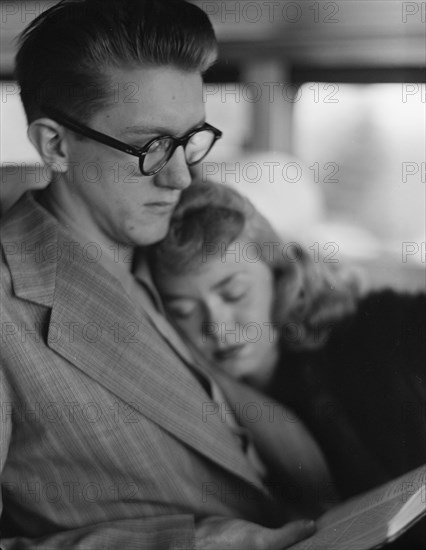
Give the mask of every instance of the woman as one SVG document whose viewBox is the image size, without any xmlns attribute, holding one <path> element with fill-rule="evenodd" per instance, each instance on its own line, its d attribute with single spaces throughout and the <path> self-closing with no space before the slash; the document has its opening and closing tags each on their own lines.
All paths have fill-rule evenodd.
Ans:
<svg viewBox="0 0 426 550">
<path fill-rule="evenodd" d="M 295 410 L 316 437 L 327 457 L 341 496 L 348 497 L 382 483 L 424 463 L 426 455 L 425 427 L 425 373 L 426 295 L 413 296 L 384 291 L 361 297 L 356 279 L 339 267 L 317 263 L 299 245 L 283 243 L 266 220 L 254 208 L 249 201 L 227 186 L 207 183 L 196 183 L 186 190 L 173 217 L 169 233 L 164 241 L 152 249 L 151 260 L 154 276 L 171 320 L 194 350 L 208 359 L 212 369 L 217 368 L 270 394 Z"/>
</svg>

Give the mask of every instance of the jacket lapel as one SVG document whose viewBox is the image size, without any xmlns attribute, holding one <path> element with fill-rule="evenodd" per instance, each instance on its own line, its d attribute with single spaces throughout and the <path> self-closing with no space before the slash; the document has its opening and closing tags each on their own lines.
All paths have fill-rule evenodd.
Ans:
<svg viewBox="0 0 426 550">
<path fill-rule="evenodd" d="M 15 295 L 52 308 L 48 333 L 48 346 L 123 401 L 201 454 L 264 491 L 264 489 L 232 434 L 221 419 L 221 411 L 216 409 L 210 399 L 190 372 L 133 304 L 116 280 L 100 265 L 84 258 L 80 247 L 74 246 L 71 235 L 62 230 L 55 219 L 40 206 L 31 195 L 26 195 L 16 207 L 21 211 L 6 221 L 3 230 L 4 248 L 12 274 Z M 16 253 L 18 244 L 30 252 L 25 256 Z"/>
</svg>

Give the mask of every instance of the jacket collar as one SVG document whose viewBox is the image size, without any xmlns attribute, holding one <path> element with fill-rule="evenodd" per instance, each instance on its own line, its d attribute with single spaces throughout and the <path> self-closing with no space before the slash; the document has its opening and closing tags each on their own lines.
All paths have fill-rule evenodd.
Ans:
<svg viewBox="0 0 426 550">
<path fill-rule="evenodd" d="M 55 218 L 42 208 L 28 191 L 2 219 L 1 230 L 1 236 L 3 248 L 11 272 L 14 292 L 17 297 L 42 305 L 49 307 L 53 306 L 57 261 L 59 253 L 57 244 L 58 232 L 58 224 Z"/>
</svg>

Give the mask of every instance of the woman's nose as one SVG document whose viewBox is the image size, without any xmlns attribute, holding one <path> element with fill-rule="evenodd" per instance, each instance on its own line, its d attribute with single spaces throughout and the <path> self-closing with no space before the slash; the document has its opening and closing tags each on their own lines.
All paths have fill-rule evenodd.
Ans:
<svg viewBox="0 0 426 550">
<path fill-rule="evenodd" d="M 236 315 L 231 305 L 224 304 L 220 301 L 216 301 L 208 304 L 207 307 L 207 316 L 210 328 L 210 335 L 221 345 L 225 345 L 230 339 L 234 344 L 239 330 L 236 321 Z"/>
<path fill-rule="evenodd" d="M 185 153 L 183 147 L 178 147 L 164 168 L 154 176 L 154 183 L 159 187 L 164 187 L 174 189 L 182 190 L 189 186 L 192 180 L 190 171 L 185 157 Z"/>
</svg>

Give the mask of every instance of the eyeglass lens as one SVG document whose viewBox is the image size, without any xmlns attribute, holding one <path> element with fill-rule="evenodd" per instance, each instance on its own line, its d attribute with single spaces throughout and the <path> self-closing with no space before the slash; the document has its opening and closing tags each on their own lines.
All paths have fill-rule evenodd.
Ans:
<svg viewBox="0 0 426 550">
<path fill-rule="evenodd" d="M 155 171 L 162 167 L 170 158 L 173 150 L 174 142 L 172 138 L 160 138 L 153 142 L 146 154 L 143 164 L 143 170 L 147 173 Z M 188 141 L 185 147 L 185 154 L 186 162 L 190 165 L 194 164 L 202 160 L 209 151 L 215 139 L 214 133 L 209 130 L 203 130 L 194 134 Z"/>
</svg>

